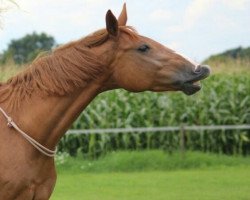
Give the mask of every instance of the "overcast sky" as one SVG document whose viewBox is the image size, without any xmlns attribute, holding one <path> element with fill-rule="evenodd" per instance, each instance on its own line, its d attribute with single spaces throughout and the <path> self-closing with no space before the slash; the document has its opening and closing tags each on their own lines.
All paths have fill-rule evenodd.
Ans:
<svg viewBox="0 0 250 200">
<path fill-rule="evenodd" d="M 250 46 L 250 0 L 139 0 L 126 0 L 128 15 L 128 25 L 134 26 L 140 34 L 154 39 L 163 44 L 180 52 L 197 61 L 201 61 L 211 55 L 225 50 L 231 48 L 241 46 L 245 47 Z M 45 32 L 55 37 L 57 43 L 65 43 L 84 36 L 96 30 L 105 26 L 105 15 L 107 10 L 111 9 L 117 17 L 122 7 L 124 0 L 22 0 L 15 0 L 19 7 L 8 4 L 4 4 L 5 0 L 0 0 L 0 5 L 5 7 L 7 11 L 1 15 L 2 27 L 0 30 L 0 51 L 6 48 L 11 39 L 16 39 L 34 31 L 38 32 Z"/>
</svg>

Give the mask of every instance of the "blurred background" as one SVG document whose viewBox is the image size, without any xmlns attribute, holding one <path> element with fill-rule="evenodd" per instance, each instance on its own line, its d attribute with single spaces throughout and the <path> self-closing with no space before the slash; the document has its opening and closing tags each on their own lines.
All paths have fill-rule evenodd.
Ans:
<svg viewBox="0 0 250 200">
<path fill-rule="evenodd" d="M 249 199 L 250 181 L 250 72 L 250 0 L 184 0 L 180 1 L 160 0 L 152 1 L 148 0 L 138 1 L 127 0 L 128 24 L 136 28 L 139 33 L 155 40 L 198 62 L 211 65 L 212 75 L 204 81 L 202 91 L 192 96 L 186 96 L 181 93 L 156 93 L 146 92 L 138 94 L 129 93 L 123 90 L 107 92 L 98 96 L 76 120 L 68 133 L 63 137 L 58 146 L 58 154 L 56 160 L 60 178 L 52 199 L 82 199 L 84 194 L 86 199 L 167 199 L 236 199 Z M 24 68 L 41 52 L 50 50 L 60 45 L 85 36 L 98 29 L 105 27 L 105 13 L 110 8 L 118 17 L 124 1 L 118 0 L 35 0 L 0 0 L 0 81 L 4 81 Z M 137 130 L 132 127 L 155 128 L 148 130 Z M 74 175 L 78 175 L 80 185 L 75 183 Z M 163 130 L 153 129 L 164 126 Z"/>
</svg>

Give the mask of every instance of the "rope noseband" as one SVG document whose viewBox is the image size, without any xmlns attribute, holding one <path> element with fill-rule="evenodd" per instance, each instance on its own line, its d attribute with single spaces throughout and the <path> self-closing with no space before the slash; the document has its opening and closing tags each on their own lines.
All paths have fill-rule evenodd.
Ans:
<svg viewBox="0 0 250 200">
<path fill-rule="evenodd" d="M 56 150 L 51 150 L 42 145 L 38 142 L 32 138 L 27 134 L 20 129 L 12 119 L 12 118 L 8 116 L 4 110 L 0 107 L 0 110 L 7 120 L 7 125 L 9 128 L 13 128 L 18 132 L 32 145 L 39 151 L 43 154 L 49 157 L 54 157 L 56 153 Z"/>
</svg>

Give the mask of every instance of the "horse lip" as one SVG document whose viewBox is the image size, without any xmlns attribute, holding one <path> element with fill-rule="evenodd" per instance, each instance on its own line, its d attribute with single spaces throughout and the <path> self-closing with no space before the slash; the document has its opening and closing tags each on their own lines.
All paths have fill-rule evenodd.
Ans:
<svg viewBox="0 0 250 200">
<path fill-rule="evenodd" d="M 207 66 L 201 66 L 198 72 L 194 72 L 190 75 L 189 79 L 188 79 L 181 84 L 181 89 L 185 94 L 190 95 L 191 95 L 197 92 L 201 89 L 201 83 L 200 85 L 199 81 L 204 79 L 208 77 L 210 74 L 210 68 Z M 197 83 L 198 81 L 198 85 Z"/>
<path fill-rule="evenodd" d="M 190 95 L 194 94 L 200 90 L 201 88 L 201 84 L 196 84 L 188 82 L 182 85 L 182 90 L 186 95 Z"/>
</svg>

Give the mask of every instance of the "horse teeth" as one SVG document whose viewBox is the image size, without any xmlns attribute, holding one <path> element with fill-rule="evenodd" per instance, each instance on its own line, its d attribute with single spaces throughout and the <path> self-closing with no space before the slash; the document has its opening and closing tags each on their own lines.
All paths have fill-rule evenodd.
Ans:
<svg viewBox="0 0 250 200">
<path fill-rule="evenodd" d="M 198 81 L 194 82 L 193 81 L 193 85 L 195 85 L 200 86 L 200 82 Z"/>
</svg>

